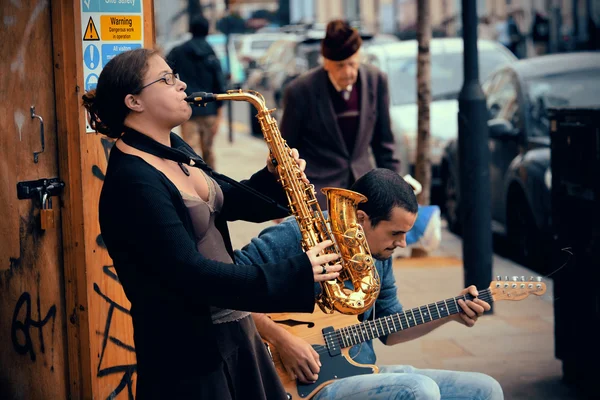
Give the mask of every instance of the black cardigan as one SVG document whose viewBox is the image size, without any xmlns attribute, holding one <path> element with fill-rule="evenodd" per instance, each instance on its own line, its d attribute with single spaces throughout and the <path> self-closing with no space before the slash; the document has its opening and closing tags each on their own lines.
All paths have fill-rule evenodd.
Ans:
<svg viewBox="0 0 600 400">
<path fill-rule="evenodd" d="M 173 396 L 173 389 L 181 396 L 192 395 L 195 390 L 194 377 L 209 373 L 220 365 L 221 357 L 214 338 L 209 306 L 260 312 L 279 312 L 288 311 L 311 312 L 314 307 L 314 285 L 311 265 L 305 253 L 274 264 L 254 265 L 239 265 L 222 263 L 204 258 L 197 250 L 191 219 L 178 189 L 166 176 L 139 157 L 124 153 L 114 146 L 111 153 L 99 205 L 99 214 L 101 233 L 127 297 L 130 301 L 138 366 L 138 395 L 154 397 L 161 393 Z M 229 252 L 232 252 L 226 221 L 241 220 L 260 222 L 281 216 L 281 211 L 244 191 L 229 184 L 218 181 L 224 193 L 224 204 L 216 223 L 225 240 Z M 265 167 L 243 183 L 271 197 L 284 198 L 283 190 Z M 171 134 L 172 146 L 188 152 L 193 151 L 178 136 Z"/>
</svg>

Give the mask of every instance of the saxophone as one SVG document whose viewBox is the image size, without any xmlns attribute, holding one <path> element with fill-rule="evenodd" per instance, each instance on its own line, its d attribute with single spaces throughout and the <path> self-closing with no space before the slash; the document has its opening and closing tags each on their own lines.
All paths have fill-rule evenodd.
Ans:
<svg viewBox="0 0 600 400">
<path fill-rule="evenodd" d="M 330 220 L 326 220 L 317 200 L 313 185 L 308 184 L 301 179 L 302 173 L 291 155 L 291 150 L 281 135 L 276 120 L 270 115 L 274 110 L 266 107 L 264 98 L 258 91 L 228 90 L 225 94 L 198 92 L 187 97 L 186 101 L 194 105 L 206 105 L 207 102 L 229 100 L 250 102 L 258 111 L 257 115 L 263 135 L 279 172 L 279 180 L 285 191 L 290 209 L 300 228 L 304 252 L 323 240 L 331 240 L 335 244 L 324 250 L 325 254 L 334 252 L 340 255 L 342 268 L 337 279 L 320 283 L 322 290 L 316 301 L 323 312 L 331 314 L 334 310 L 344 314 L 360 314 L 371 307 L 378 296 L 380 288 L 380 280 L 371 255 L 362 226 L 357 222 L 356 211 L 358 203 L 368 200 L 361 194 L 350 190 L 335 188 L 323 188 L 322 192 L 326 195 Z M 354 290 L 346 286 L 345 281 L 351 282 Z"/>
</svg>

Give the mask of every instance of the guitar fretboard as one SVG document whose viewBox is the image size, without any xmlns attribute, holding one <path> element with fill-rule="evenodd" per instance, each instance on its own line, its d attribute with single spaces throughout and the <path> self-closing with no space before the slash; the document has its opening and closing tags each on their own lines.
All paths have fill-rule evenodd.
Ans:
<svg viewBox="0 0 600 400">
<path fill-rule="evenodd" d="M 326 342 L 329 346 L 335 340 L 342 349 L 348 347 L 376 338 L 449 316 L 458 313 L 462 310 L 458 303 L 458 299 L 467 300 L 473 300 L 474 296 L 467 294 L 414 308 L 403 312 L 335 330 L 336 331 L 327 334 Z M 493 298 L 488 287 L 487 289 L 479 291 L 479 298 L 489 303 L 493 302 Z"/>
</svg>

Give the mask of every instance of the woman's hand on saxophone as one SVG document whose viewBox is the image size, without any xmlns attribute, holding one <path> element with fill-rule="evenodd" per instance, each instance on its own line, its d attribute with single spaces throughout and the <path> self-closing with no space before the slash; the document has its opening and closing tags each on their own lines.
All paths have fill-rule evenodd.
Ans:
<svg viewBox="0 0 600 400">
<path fill-rule="evenodd" d="M 337 278 L 342 268 L 341 264 L 327 265 L 337 260 L 341 257 L 336 253 L 320 254 L 324 249 L 333 245 L 332 240 L 326 240 L 317 244 L 307 251 L 306 252 L 313 268 L 313 273 L 315 282 L 321 282 L 331 280 Z"/>
<path fill-rule="evenodd" d="M 290 150 L 290 154 L 296 163 L 301 173 L 301 179 L 307 184 L 311 184 L 304 172 L 306 165 L 306 161 L 300 158 L 299 153 L 297 149 L 294 148 Z M 279 173 L 277 167 L 274 162 L 276 161 L 270 152 L 267 158 L 267 167 L 269 171 L 277 177 L 279 177 Z"/>
</svg>

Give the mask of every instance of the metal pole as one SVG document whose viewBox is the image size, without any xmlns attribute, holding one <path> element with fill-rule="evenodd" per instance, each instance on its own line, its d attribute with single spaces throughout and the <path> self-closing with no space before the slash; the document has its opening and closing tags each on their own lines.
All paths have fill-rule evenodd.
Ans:
<svg viewBox="0 0 600 400">
<path fill-rule="evenodd" d="M 225 35 L 226 39 L 225 44 L 226 66 L 227 72 L 227 80 L 226 84 L 228 89 L 233 89 L 231 88 L 232 76 L 232 69 L 230 59 L 229 47 L 230 39 L 230 32 L 232 27 L 230 25 L 231 21 L 230 16 L 230 0 L 225 0 L 226 12 L 226 30 Z M 233 132 L 232 128 L 233 120 L 233 107 L 232 102 L 227 102 L 228 126 L 228 137 L 229 143 L 233 143 Z"/>
<path fill-rule="evenodd" d="M 555 4 L 556 2 L 551 0 L 551 4 L 549 8 L 550 36 L 549 53 L 556 53 L 560 51 L 559 46 L 561 26 L 561 12 L 559 7 Z"/>
<path fill-rule="evenodd" d="M 458 99 L 459 103 L 459 130 L 458 141 L 460 196 L 459 208 L 462 228 L 464 271 L 465 286 L 476 285 L 478 289 L 487 288 L 492 280 L 492 243 L 491 226 L 489 160 L 487 117 L 488 114 L 484 95 L 479 82 L 477 38 L 477 20 L 476 2 L 471 0 L 462 0 L 462 16 L 464 51 L 464 83 Z"/>
<path fill-rule="evenodd" d="M 375 26 L 374 33 L 379 35 L 380 31 L 380 27 L 381 23 L 380 18 L 380 0 L 375 0 L 374 3 L 374 8 L 375 20 L 374 24 Z"/>
<path fill-rule="evenodd" d="M 394 34 L 398 36 L 399 36 L 400 29 L 399 14 L 399 0 L 393 0 L 393 6 L 392 4 L 393 9 L 394 23 Z"/>
</svg>

